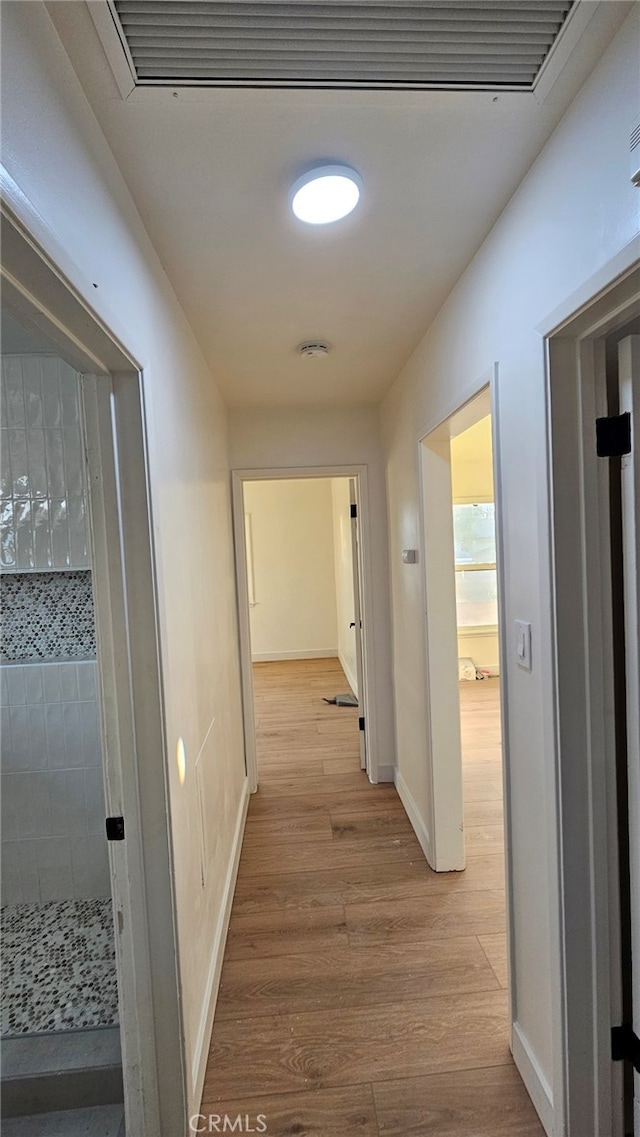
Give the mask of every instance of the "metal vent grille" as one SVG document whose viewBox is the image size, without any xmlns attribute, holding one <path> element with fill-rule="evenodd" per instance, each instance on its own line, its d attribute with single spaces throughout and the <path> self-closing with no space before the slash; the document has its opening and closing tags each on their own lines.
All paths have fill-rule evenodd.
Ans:
<svg viewBox="0 0 640 1137">
<path fill-rule="evenodd" d="M 252 87 L 417 89 L 427 87 L 530 89 L 571 8 L 572 0 L 483 0 L 345 0 L 282 2 L 275 0 L 111 0 L 138 84 Z"/>
</svg>

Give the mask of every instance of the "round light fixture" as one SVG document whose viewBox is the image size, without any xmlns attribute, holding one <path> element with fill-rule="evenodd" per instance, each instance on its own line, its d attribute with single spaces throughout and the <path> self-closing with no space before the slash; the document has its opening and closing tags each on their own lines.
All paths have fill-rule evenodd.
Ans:
<svg viewBox="0 0 640 1137">
<path fill-rule="evenodd" d="M 362 188 L 362 180 L 357 172 L 348 166 L 335 164 L 315 167 L 296 180 L 290 191 L 290 203 L 295 216 L 308 224 L 321 225 L 337 221 L 351 213 L 358 203 Z"/>
</svg>

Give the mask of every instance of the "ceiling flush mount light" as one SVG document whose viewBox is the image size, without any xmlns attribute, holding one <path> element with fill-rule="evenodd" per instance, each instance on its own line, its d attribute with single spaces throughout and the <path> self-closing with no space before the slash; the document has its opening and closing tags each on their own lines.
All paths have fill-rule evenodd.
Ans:
<svg viewBox="0 0 640 1137">
<path fill-rule="evenodd" d="M 348 166 L 335 164 L 315 167 L 296 180 L 291 189 L 290 196 L 291 207 L 296 217 L 309 224 L 322 225 L 337 221 L 351 213 L 358 203 L 362 188 L 362 180 L 357 172 Z"/>
</svg>

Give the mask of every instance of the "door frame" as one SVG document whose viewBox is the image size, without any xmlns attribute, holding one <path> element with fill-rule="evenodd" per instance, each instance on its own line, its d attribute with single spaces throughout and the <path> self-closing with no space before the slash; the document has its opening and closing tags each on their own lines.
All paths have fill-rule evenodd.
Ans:
<svg viewBox="0 0 640 1137">
<path fill-rule="evenodd" d="M 546 365 L 547 468 L 549 491 L 549 578 L 543 583 L 551 604 L 551 641 L 549 657 L 548 698 L 553 710 L 553 732 L 548 741 L 556 757 L 555 774 L 560 922 L 558 1003 L 562 1043 L 558 1074 L 564 1091 L 564 1130 L 571 1137 L 619 1137 L 621 1129 L 622 1064 L 611 1062 L 610 1028 L 620 1022 L 615 771 L 614 695 L 613 689 L 611 592 L 608 461 L 596 458 L 595 418 L 607 414 L 605 358 L 605 338 L 640 316 L 640 265 L 636 257 L 619 258 L 538 328 L 544 338 Z"/>
<path fill-rule="evenodd" d="M 372 651 L 372 635 L 366 631 L 371 625 L 373 609 L 372 582 L 372 554 L 370 537 L 368 473 L 366 465 L 351 465 L 242 469 L 232 469 L 232 503 L 239 631 L 246 769 L 251 794 L 258 789 L 258 771 L 250 626 L 250 617 L 244 513 L 244 483 L 251 481 L 293 480 L 315 478 L 351 478 L 355 481 L 357 493 L 361 543 L 361 602 L 363 625 L 363 646 L 365 731 L 368 778 L 374 784 L 378 783 L 379 761 L 378 732 L 378 714 L 375 697 L 375 661 Z"/>
<path fill-rule="evenodd" d="M 457 686 L 450 688 L 449 681 L 433 663 L 446 657 L 452 666 L 451 627 L 456 627 L 453 562 L 453 530 L 450 515 L 452 497 L 450 479 L 450 422 L 459 416 L 461 420 L 483 392 L 488 392 L 492 427 L 492 451 L 497 559 L 499 653 L 501 661 L 506 660 L 504 544 L 501 523 L 501 467 L 499 445 L 498 363 L 486 371 L 443 411 L 423 426 L 418 435 L 418 456 L 420 504 L 419 517 L 419 554 L 423 567 L 421 577 L 425 626 L 425 697 L 427 723 L 427 759 L 430 788 L 429 813 L 421 842 L 430 865 L 436 871 L 459 871 L 465 868 L 464 836 L 460 829 L 463 817 L 463 802 L 459 698 Z M 502 762 L 504 789 L 505 851 L 507 855 L 507 882 L 509 877 L 508 756 L 508 733 L 506 729 L 508 698 L 506 667 L 500 665 L 502 746 Z M 444 512 L 450 524 L 449 540 L 445 532 L 432 553 L 426 535 L 432 523 L 445 525 Z M 442 594 L 442 578 L 451 586 L 449 597 Z M 452 749 L 460 757 L 453 770 L 451 760 Z M 446 446 L 446 453 L 437 454 L 441 442 Z M 435 578 L 435 586 L 430 585 L 430 576 Z M 435 479 L 438 483 L 431 498 Z"/>
<path fill-rule="evenodd" d="M 150 501 L 143 376 L 141 368 L 106 325 L 86 305 L 57 264 L 50 259 L 21 216 L 22 202 L 4 178 L 5 197 L 1 204 L 2 254 L 0 269 L 3 295 L 19 316 L 43 334 L 61 356 L 80 373 L 80 398 L 87 464 L 102 745 L 106 814 L 125 817 L 126 839 L 108 844 L 115 936 L 126 1124 L 128 1132 L 172 1137 L 185 1128 L 186 1084 L 182 1044 L 177 935 L 172 885 L 173 872 L 166 779 L 166 750 L 153 524 Z"/>
</svg>

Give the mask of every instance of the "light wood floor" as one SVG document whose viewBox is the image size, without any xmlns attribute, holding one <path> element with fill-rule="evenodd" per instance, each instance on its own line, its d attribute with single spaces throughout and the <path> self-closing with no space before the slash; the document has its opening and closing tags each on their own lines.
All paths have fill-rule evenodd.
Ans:
<svg viewBox="0 0 640 1137">
<path fill-rule="evenodd" d="M 260 786 L 250 805 L 206 1077 L 202 1113 L 266 1115 L 270 1137 L 543 1137 L 543 1132 L 508 1051 L 498 680 L 461 685 L 468 864 L 464 873 L 436 874 L 429 869 L 393 785 L 371 786 L 358 765 L 357 710 L 324 705 L 322 697 L 349 690 L 337 660 L 256 664 L 255 679 Z"/>
</svg>

